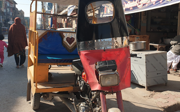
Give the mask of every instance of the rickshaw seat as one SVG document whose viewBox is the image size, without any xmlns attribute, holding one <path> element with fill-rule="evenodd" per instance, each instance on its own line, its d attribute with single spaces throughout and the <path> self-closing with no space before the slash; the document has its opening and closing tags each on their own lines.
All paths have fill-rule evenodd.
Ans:
<svg viewBox="0 0 180 112">
<path fill-rule="evenodd" d="M 38 57 L 38 63 L 72 63 L 73 59 L 75 59 L 79 58 L 78 52 L 76 46 L 74 46 L 73 51 L 68 51 L 68 48 L 70 47 L 65 47 L 63 44 L 63 39 L 59 32 L 49 32 L 44 36 L 43 36 L 39 42 Z"/>
<path fill-rule="evenodd" d="M 75 59 L 79 58 L 79 55 L 77 54 L 65 54 L 59 55 L 55 54 L 57 55 L 51 55 L 47 54 L 45 55 L 39 55 L 38 58 L 38 63 L 72 63 L 73 59 Z"/>
</svg>

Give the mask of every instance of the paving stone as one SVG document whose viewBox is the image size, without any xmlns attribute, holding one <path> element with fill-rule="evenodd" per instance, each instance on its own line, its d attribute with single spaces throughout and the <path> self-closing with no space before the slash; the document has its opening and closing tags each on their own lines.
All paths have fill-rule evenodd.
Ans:
<svg viewBox="0 0 180 112">
<path fill-rule="evenodd" d="M 163 108 L 161 107 L 165 107 L 164 104 L 165 103 L 160 102 L 156 102 L 157 106 Z"/>
<path fill-rule="evenodd" d="M 180 103 L 180 98 L 176 98 L 175 100 L 179 103 Z"/>
<path fill-rule="evenodd" d="M 160 98 L 165 99 L 169 98 L 169 95 L 166 95 L 162 94 L 161 93 Z"/>
<path fill-rule="evenodd" d="M 168 93 L 171 93 L 169 94 L 176 95 L 180 93 L 178 92 L 176 92 L 172 91 Z"/>
<path fill-rule="evenodd" d="M 168 95 L 169 99 L 168 97 L 168 100 L 175 100 L 176 98 L 176 97 L 172 95 Z"/>
<path fill-rule="evenodd" d="M 180 94 L 175 94 L 174 96 L 178 98 L 180 98 Z"/>
<path fill-rule="evenodd" d="M 169 95 L 170 93 L 166 91 L 161 93 L 161 94 L 165 95 Z"/>
<path fill-rule="evenodd" d="M 171 100 L 172 99 L 168 100 L 169 105 L 170 104 L 174 104 L 178 103 L 175 99 Z"/>
<path fill-rule="evenodd" d="M 159 102 L 166 103 L 168 103 L 168 100 L 160 98 L 156 100 Z"/>
<path fill-rule="evenodd" d="M 152 97 L 155 99 L 157 99 L 161 97 L 161 95 L 160 94 L 156 94 Z"/>
</svg>

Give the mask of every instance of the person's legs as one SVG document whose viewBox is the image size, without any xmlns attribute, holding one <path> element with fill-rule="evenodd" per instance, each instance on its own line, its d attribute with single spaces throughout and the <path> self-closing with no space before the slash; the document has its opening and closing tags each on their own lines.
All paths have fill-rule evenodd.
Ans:
<svg viewBox="0 0 180 112">
<path fill-rule="evenodd" d="M 18 69 L 19 65 L 19 58 L 18 54 L 14 54 L 15 60 L 17 67 Z"/>
<path fill-rule="evenodd" d="M 0 63 L 3 64 L 4 58 L 4 52 L 0 52 L 0 61 L 1 59 Z"/>
<path fill-rule="evenodd" d="M 173 60 L 172 67 L 175 71 L 177 70 L 177 66 L 180 61 L 180 56 L 178 56 Z"/>
<path fill-rule="evenodd" d="M 25 53 L 21 55 L 20 56 L 20 65 L 21 67 L 24 63 L 26 59 L 26 57 Z"/>
<path fill-rule="evenodd" d="M 167 53 L 167 71 L 169 71 L 169 68 L 171 64 L 175 58 L 175 55 L 170 51 L 168 52 Z"/>
<path fill-rule="evenodd" d="M 172 62 L 168 61 L 167 62 L 167 71 L 169 71 L 169 67 L 170 67 Z"/>
</svg>

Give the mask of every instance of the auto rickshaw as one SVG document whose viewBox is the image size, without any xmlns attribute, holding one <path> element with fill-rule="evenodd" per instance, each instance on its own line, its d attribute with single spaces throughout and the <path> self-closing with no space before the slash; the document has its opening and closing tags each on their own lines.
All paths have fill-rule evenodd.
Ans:
<svg viewBox="0 0 180 112">
<path fill-rule="evenodd" d="M 128 44 L 128 33 L 121 0 L 45 0 L 32 0 L 30 7 L 30 17 L 29 40 L 28 63 L 28 70 L 27 75 L 28 79 L 27 88 L 27 101 L 31 101 L 32 109 L 37 110 L 40 106 L 40 100 L 42 97 L 50 101 L 55 96 L 59 96 L 63 103 L 73 112 L 124 112 L 122 99 L 121 90 L 130 87 L 130 54 Z M 52 14 L 37 11 L 38 1 L 45 2 L 49 2 L 53 3 L 55 8 L 55 3 L 63 5 L 73 5 L 78 7 L 78 13 L 75 15 L 66 15 L 66 18 L 77 18 L 77 30 L 69 30 L 61 28 L 60 30 L 37 29 L 37 14 L 60 17 L 64 17 L 64 15 Z M 111 108 L 107 109 L 106 100 L 106 95 L 116 93 L 118 108 Z M 58 73 L 50 72 L 53 67 L 49 70 L 49 65 L 61 65 L 57 67 Z M 64 69 L 60 66 L 66 66 L 71 65 L 70 69 Z M 32 11 L 32 6 L 35 2 L 35 11 Z"/>
</svg>

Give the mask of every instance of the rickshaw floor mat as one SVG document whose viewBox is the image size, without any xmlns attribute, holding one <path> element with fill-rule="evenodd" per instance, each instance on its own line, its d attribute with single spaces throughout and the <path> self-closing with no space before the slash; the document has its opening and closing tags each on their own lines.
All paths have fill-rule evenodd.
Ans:
<svg viewBox="0 0 180 112">
<path fill-rule="evenodd" d="M 44 55 L 39 54 L 38 57 L 38 63 L 72 63 L 73 59 L 75 59 L 79 58 L 79 55 L 77 54 L 72 54 L 64 55 L 66 54 L 60 55 L 54 55 L 44 54 L 46 55 L 42 54 Z"/>
<path fill-rule="evenodd" d="M 76 77 L 74 72 L 66 73 L 57 73 L 49 72 L 52 74 L 52 78 L 47 82 L 42 83 L 38 83 L 38 88 L 42 88 L 40 89 L 45 88 L 61 88 L 66 87 L 75 86 Z"/>
</svg>

